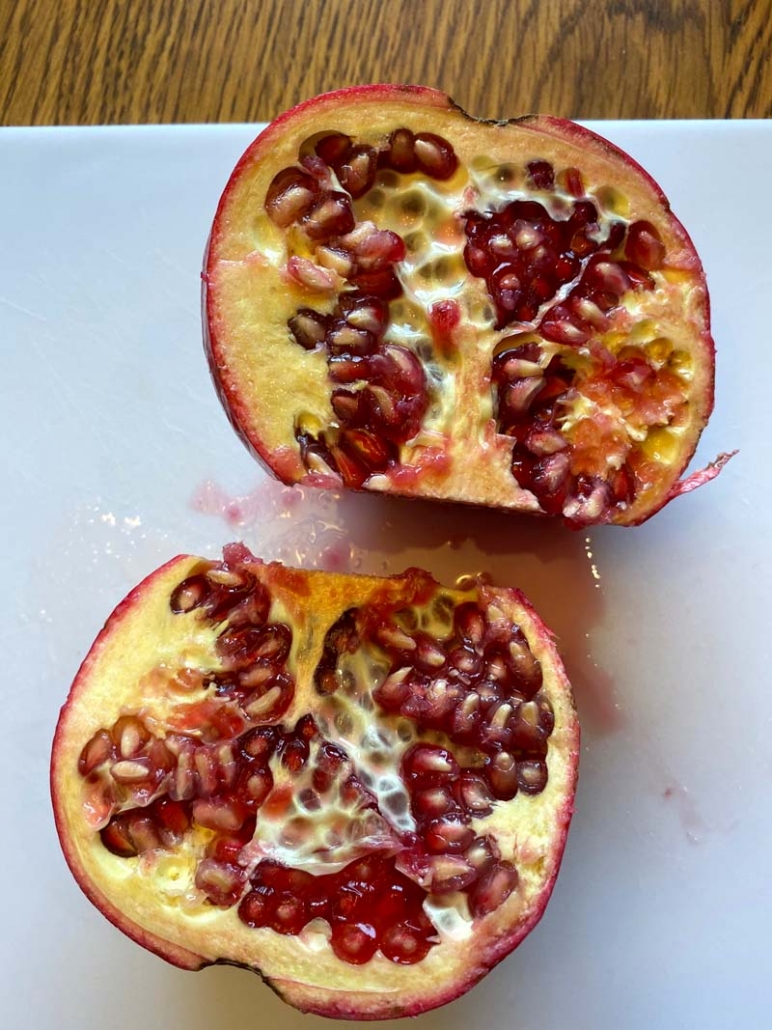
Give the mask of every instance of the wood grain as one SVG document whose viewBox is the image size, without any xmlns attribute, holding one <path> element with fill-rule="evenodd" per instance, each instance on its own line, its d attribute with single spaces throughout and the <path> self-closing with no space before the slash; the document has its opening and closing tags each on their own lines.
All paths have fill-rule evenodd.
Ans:
<svg viewBox="0 0 772 1030">
<path fill-rule="evenodd" d="M 131 0 L 0 0 L 0 122 L 6 125 L 245 121 L 266 120 L 303 98 L 344 85 L 377 81 L 418 82 L 443 88 L 474 115 L 500 118 L 537 110 L 576 118 L 660 118 L 769 117 L 772 113 L 772 23 L 769 0 Z"/>
</svg>

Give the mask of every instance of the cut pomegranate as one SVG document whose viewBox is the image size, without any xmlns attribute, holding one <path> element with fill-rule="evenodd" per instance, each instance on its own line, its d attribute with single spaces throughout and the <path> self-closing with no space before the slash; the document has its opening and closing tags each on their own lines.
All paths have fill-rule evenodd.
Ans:
<svg viewBox="0 0 772 1030">
<path fill-rule="evenodd" d="M 707 290 L 700 259 L 660 189 L 636 162 L 606 141 L 573 123 L 545 116 L 476 123 L 441 93 L 418 87 L 368 86 L 343 90 L 310 100 L 275 120 L 250 147 L 225 188 L 213 226 L 204 271 L 206 346 L 215 383 L 232 422 L 256 456 L 282 481 L 458 501 L 562 518 L 572 528 L 597 523 L 640 524 L 674 497 L 716 477 L 729 455 L 680 482 L 712 409 L 714 365 Z"/>
<path fill-rule="evenodd" d="M 108 918 L 138 942 L 186 969 L 224 960 L 258 969 L 289 1002 L 304 1010 L 352 1018 L 376 1018 L 415 1014 L 458 996 L 517 945 L 539 919 L 556 879 L 571 815 L 578 757 L 578 728 L 570 688 L 548 631 L 519 592 L 474 581 L 460 590 L 448 590 L 417 569 L 390 580 L 299 571 L 258 561 L 242 545 L 230 545 L 219 562 L 180 556 L 142 583 L 113 614 L 80 670 L 58 724 L 52 760 L 52 788 L 56 820 L 65 856 L 84 891 Z"/>
</svg>

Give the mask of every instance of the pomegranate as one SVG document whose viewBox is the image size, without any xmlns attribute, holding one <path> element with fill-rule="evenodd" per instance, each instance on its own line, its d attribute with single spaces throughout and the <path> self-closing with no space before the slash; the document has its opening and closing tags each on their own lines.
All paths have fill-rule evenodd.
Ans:
<svg viewBox="0 0 772 1030">
<path fill-rule="evenodd" d="M 203 274 L 206 345 L 216 386 L 231 421 L 256 456 L 282 481 L 465 502 L 558 517 L 574 528 L 596 523 L 639 524 L 673 498 L 715 477 L 730 455 L 681 481 L 713 406 L 714 353 L 705 276 L 694 247 L 657 184 L 634 160 L 591 131 L 561 119 L 531 116 L 500 123 L 475 121 L 435 89 L 366 85 L 319 96 L 278 117 L 251 145 L 231 175 L 214 220 Z"/>
<path fill-rule="evenodd" d="M 53 749 L 51 779 L 56 823 L 66 859 L 82 890 L 107 918 L 134 940 L 180 967 L 194 970 L 221 960 L 257 969 L 282 997 L 301 1010 L 349 1018 L 384 1018 L 424 1012 L 463 993 L 513 949 L 538 922 L 554 886 L 571 818 L 577 771 L 579 731 L 570 687 L 549 632 L 519 592 L 474 580 L 449 590 L 417 568 L 388 579 L 295 570 L 257 560 L 240 544 L 226 546 L 222 562 L 179 556 L 151 575 L 117 608 L 85 659 L 60 716 Z"/>
</svg>

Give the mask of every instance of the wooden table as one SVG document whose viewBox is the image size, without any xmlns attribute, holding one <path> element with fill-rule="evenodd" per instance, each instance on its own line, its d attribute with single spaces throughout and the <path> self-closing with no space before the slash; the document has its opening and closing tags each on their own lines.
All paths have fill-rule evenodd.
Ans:
<svg viewBox="0 0 772 1030">
<path fill-rule="evenodd" d="M 0 123 L 7 125 L 241 121 L 266 120 L 305 97 L 344 85 L 372 81 L 416 82 L 443 88 L 474 115 L 500 118 L 538 110 L 576 118 L 684 118 L 769 117 L 772 113 L 772 21 L 769 0 L 245 0 L 0 0 Z"/>
</svg>

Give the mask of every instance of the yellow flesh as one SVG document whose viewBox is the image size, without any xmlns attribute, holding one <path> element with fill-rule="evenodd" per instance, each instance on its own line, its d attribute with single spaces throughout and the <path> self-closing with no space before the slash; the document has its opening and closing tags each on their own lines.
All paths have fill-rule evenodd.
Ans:
<svg viewBox="0 0 772 1030">
<path fill-rule="evenodd" d="M 214 335 L 227 349 L 215 347 L 215 361 L 249 439 L 261 440 L 264 456 L 283 454 L 281 477 L 296 482 L 305 476 L 293 438 L 297 416 L 311 429 L 336 425 L 324 353 L 303 351 L 287 331 L 287 322 L 302 305 L 327 313 L 335 307 L 335 296 L 311 292 L 288 279 L 284 271 L 289 255 L 313 256 L 300 232 L 279 230 L 265 214 L 264 198 L 271 179 L 278 169 L 296 164 L 300 147 L 312 133 L 338 130 L 377 147 L 395 126 L 440 134 L 450 142 L 460 160 L 459 169 L 447 183 L 382 170 L 374 188 L 354 204 L 356 216 L 397 232 L 407 242 L 408 256 L 396 267 L 405 295 L 393 303 L 386 339 L 410 347 L 429 360 L 432 402 L 421 433 L 401 448 L 401 465 L 424 469 L 418 483 L 398 471 L 370 476 L 364 488 L 539 511 L 537 498 L 519 487 L 510 470 L 511 440 L 495 433 L 490 373 L 492 357 L 501 340 L 519 332 L 533 339 L 528 326 L 493 330 L 494 308 L 483 280 L 467 274 L 462 255 L 465 239 L 460 211 L 499 209 L 514 198 L 536 199 L 550 209 L 550 196 L 529 190 L 524 182 L 525 163 L 538 158 L 553 162 L 556 172 L 573 165 L 581 169 L 588 192 L 601 212 L 601 226 L 617 218 L 652 221 L 660 229 L 667 252 L 665 269 L 653 273 L 656 289 L 628 293 L 610 331 L 599 333 L 596 341 L 615 355 L 633 340 L 646 344 L 664 336 L 673 352 L 685 358 L 677 372 L 688 406 L 680 424 L 668 429 L 669 412 L 652 419 L 654 442 L 632 427 L 610 400 L 599 408 L 581 396 L 571 399 L 565 408 L 566 429 L 580 417 L 610 421 L 625 442 L 621 455 L 610 455 L 609 467 L 616 468 L 642 445 L 650 464 L 643 469 L 641 493 L 629 510 L 619 512 L 619 521 L 634 521 L 640 509 L 661 502 L 692 450 L 705 421 L 711 391 L 704 288 L 694 257 L 670 222 L 663 219 L 660 201 L 638 176 L 597 147 L 554 139 L 522 125 L 478 125 L 454 111 L 428 110 L 395 99 L 386 115 L 378 101 L 359 101 L 355 108 L 337 107 L 326 122 L 321 108 L 312 127 L 301 119 L 272 142 L 269 159 L 246 167 L 225 199 L 211 247 L 209 270 L 210 310 Z M 432 303 L 449 298 L 459 303 L 463 315 L 449 354 L 432 347 L 426 312 Z M 588 348 L 574 348 L 572 358 L 590 368 Z M 437 472 L 432 467 L 438 453 L 444 458 Z"/>
<path fill-rule="evenodd" d="M 464 979 L 475 967 L 468 955 L 469 917 L 463 895 L 454 896 L 428 910 L 439 929 L 441 943 L 417 966 L 396 966 L 378 954 L 365 966 L 356 968 L 337 960 L 325 943 L 329 930 L 321 920 L 308 926 L 300 937 L 286 937 L 267 929 L 249 929 L 238 919 L 236 907 L 224 910 L 208 904 L 193 882 L 196 863 L 212 833 L 199 827 L 173 852 L 151 852 L 130 860 L 110 855 L 90 825 L 84 803 L 88 790 L 77 770 L 79 751 L 98 729 L 111 726 L 122 713 L 141 711 L 159 736 L 170 704 L 158 667 L 216 669 L 215 629 L 197 614 L 172 615 L 168 599 L 175 585 L 196 568 L 199 560 L 185 558 L 144 583 L 135 601 L 114 618 L 90 655 L 63 714 L 54 761 L 52 781 L 59 825 L 68 828 L 63 841 L 74 873 L 107 912 L 121 912 L 120 923 L 136 936 L 144 932 L 212 961 L 223 958 L 257 967 L 292 998 L 294 980 L 317 988 L 325 998 L 349 990 L 353 980 L 361 993 L 377 992 L 381 999 L 399 995 L 399 1001 L 419 996 L 433 977 L 440 984 Z M 500 909 L 486 918 L 488 932 L 495 938 L 532 913 L 556 870 L 556 842 L 562 840 L 570 813 L 563 804 L 572 793 L 575 773 L 577 733 L 570 690 L 549 641 L 512 591 L 495 591 L 495 605 L 521 625 L 545 671 L 545 690 L 553 704 L 556 720 L 548 754 L 549 784 L 540 796 L 519 796 L 474 825 L 480 832 L 495 833 L 503 858 L 513 860 L 520 874 L 520 887 Z M 295 701 L 282 722 L 287 726 L 320 703 L 311 681 L 327 630 L 349 606 L 365 604 L 384 581 L 309 573 L 310 596 L 302 596 L 271 566 L 256 566 L 259 576 L 269 581 L 274 604 L 271 619 L 290 614 L 295 636 L 288 668 L 297 680 Z M 288 826 L 259 818 L 255 842 L 256 854 L 271 852 Z M 341 738 L 357 763 L 368 764 L 367 748 L 354 752 L 364 714 L 360 704 L 347 705 L 356 728 Z M 390 769 L 382 770 L 388 780 L 410 742 L 400 738 L 395 726 L 404 719 L 384 718 L 385 732 L 395 729 Z M 275 855 L 288 864 L 304 864 L 309 842 L 302 839 Z M 470 596 L 447 591 L 456 603 Z"/>
</svg>

